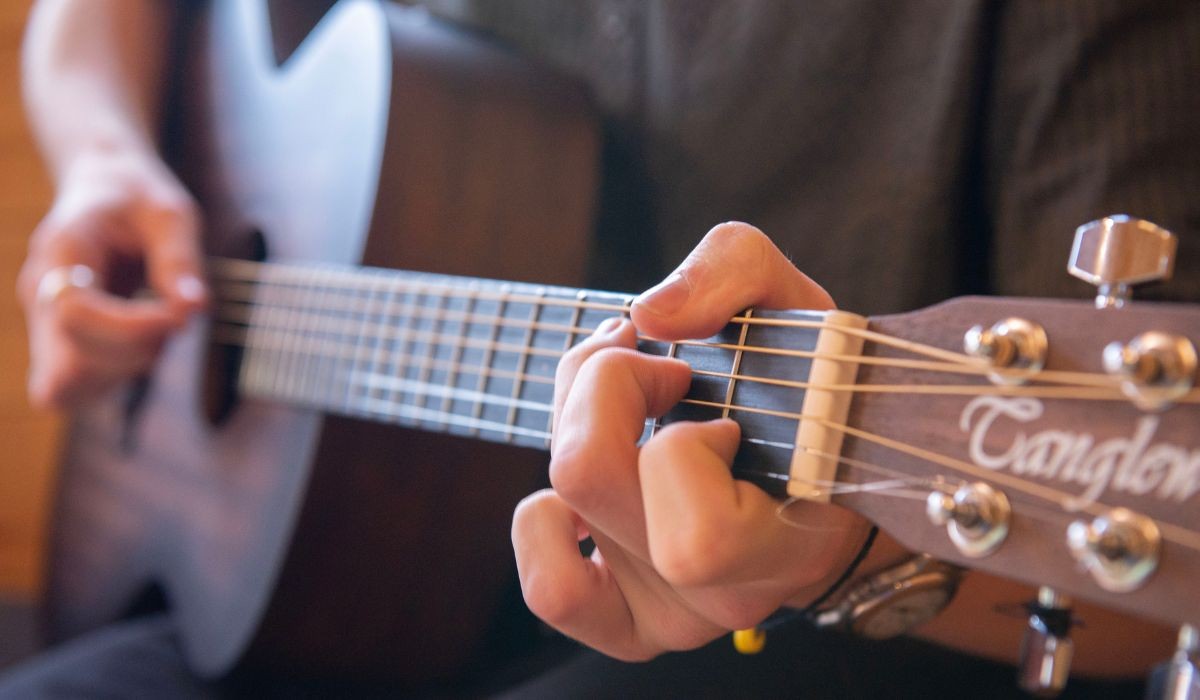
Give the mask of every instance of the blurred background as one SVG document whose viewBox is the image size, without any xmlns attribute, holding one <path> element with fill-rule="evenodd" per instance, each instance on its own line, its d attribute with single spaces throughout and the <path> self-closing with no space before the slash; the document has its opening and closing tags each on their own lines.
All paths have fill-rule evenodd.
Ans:
<svg viewBox="0 0 1200 700">
<path fill-rule="evenodd" d="M 41 551 L 51 487 L 58 425 L 56 417 L 33 411 L 26 402 L 24 385 L 27 357 L 23 318 L 14 291 L 16 275 L 25 253 L 27 237 L 49 205 L 51 194 L 50 184 L 38 158 L 25 123 L 19 95 L 19 56 L 23 25 L 32 0 L 6 0 L 0 4 L 0 617 L 0 663 L 6 653 L 15 653 L 13 638 L 6 635 L 3 619 L 9 620 L 36 595 L 40 585 Z"/>
</svg>

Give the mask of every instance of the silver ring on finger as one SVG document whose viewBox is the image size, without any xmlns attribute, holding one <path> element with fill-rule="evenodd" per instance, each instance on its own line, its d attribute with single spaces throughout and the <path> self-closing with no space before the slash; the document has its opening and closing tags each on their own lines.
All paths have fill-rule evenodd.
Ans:
<svg viewBox="0 0 1200 700">
<path fill-rule="evenodd" d="M 50 304 L 56 301 L 68 290 L 90 288 L 95 284 L 96 276 L 92 268 L 81 264 L 55 267 L 49 270 L 40 278 L 36 293 L 37 304 Z"/>
</svg>

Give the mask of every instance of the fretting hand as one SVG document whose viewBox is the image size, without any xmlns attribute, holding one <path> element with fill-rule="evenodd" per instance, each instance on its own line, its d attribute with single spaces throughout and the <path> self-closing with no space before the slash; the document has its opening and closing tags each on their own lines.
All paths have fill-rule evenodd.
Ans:
<svg viewBox="0 0 1200 700">
<path fill-rule="evenodd" d="M 201 281 L 196 209 L 192 199 L 157 158 L 121 152 L 79 157 L 61 178 L 55 203 L 32 237 L 29 252 L 18 279 L 18 291 L 25 310 L 29 334 L 31 359 L 28 391 L 33 404 L 44 407 L 66 408 L 149 369 L 168 334 L 184 325 L 190 314 L 204 306 L 207 294 Z M 153 293 L 130 299 L 112 292 L 121 270 L 140 263 L 144 267 L 146 284 Z"/>
<path fill-rule="evenodd" d="M 626 660 L 648 659 L 666 651 L 694 648 L 732 629 L 752 626 L 783 604 L 803 605 L 821 593 L 844 569 L 867 534 L 867 522 L 837 507 L 802 502 L 789 511 L 789 519 L 812 527 L 798 528 L 777 517 L 778 503 L 754 485 L 733 479 L 729 468 L 740 441 L 739 427 L 731 420 L 672 423 L 638 448 L 646 417 L 662 415 L 686 394 L 691 370 L 679 360 L 648 356 L 634 350 L 637 332 L 664 340 L 708 337 L 747 307 L 831 309 L 832 300 L 817 284 L 798 271 L 758 229 L 737 223 L 715 227 L 672 276 L 636 300 L 630 321 L 610 320 L 561 360 L 556 379 L 551 475 L 552 488 L 527 497 L 514 514 L 513 539 L 525 600 L 536 614 L 556 629 L 609 655 Z M 590 556 L 580 556 L 579 541 L 590 536 L 596 546 Z"/>
</svg>

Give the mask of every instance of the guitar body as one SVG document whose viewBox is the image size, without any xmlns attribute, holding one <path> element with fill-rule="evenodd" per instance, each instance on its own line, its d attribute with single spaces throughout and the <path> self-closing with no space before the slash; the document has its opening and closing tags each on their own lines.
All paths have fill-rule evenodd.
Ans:
<svg viewBox="0 0 1200 700">
<path fill-rule="evenodd" d="M 159 369 L 135 401 L 124 390 L 76 415 L 64 455 L 52 536 L 46 606 L 51 636 L 60 639 L 122 617 L 151 586 L 160 588 L 177 623 L 185 653 L 200 674 L 219 676 L 249 657 L 262 665 L 417 682 L 445 676 L 489 652 L 485 638 L 514 576 L 508 532 L 514 503 L 544 481 L 544 453 L 351 420 L 246 399 L 215 422 L 204 407 L 223 377 L 211 369 L 207 322 L 199 318 L 166 347 Z M 562 284 L 580 282 L 592 218 L 598 138 L 583 94 L 570 84 L 529 67 L 492 45 L 431 21 L 422 13 L 368 0 L 348 0 L 335 6 L 281 64 L 271 35 L 306 36 L 259 2 L 215 1 L 193 27 L 172 157 L 205 212 L 206 244 L 211 255 L 243 255 L 264 243 L 268 259 L 353 263 Z"/>
</svg>

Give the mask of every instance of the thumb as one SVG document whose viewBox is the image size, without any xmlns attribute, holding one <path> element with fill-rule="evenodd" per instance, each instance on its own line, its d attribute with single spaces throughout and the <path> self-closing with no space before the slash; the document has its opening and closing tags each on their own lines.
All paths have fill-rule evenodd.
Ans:
<svg viewBox="0 0 1200 700">
<path fill-rule="evenodd" d="M 663 340 L 706 337 L 718 331 L 734 316 L 750 307 L 785 309 L 829 309 L 835 306 L 827 292 L 793 265 L 762 231 L 748 224 L 733 222 L 715 226 L 676 270 L 661 283 L 636 299 L 631 312 L 634 323 L 643 332 Z"/>
<path fill-rule="evenodd" d="M 148 283 L 172 307 L 186 314 L 200 309 L 207 303 L 208 293 L 201 274 L 202 266 L 200 249 L 198 215 L 189 203 L 181 206 L 142 211 L 138 225 L 143 241 Z"/>
</svg>

